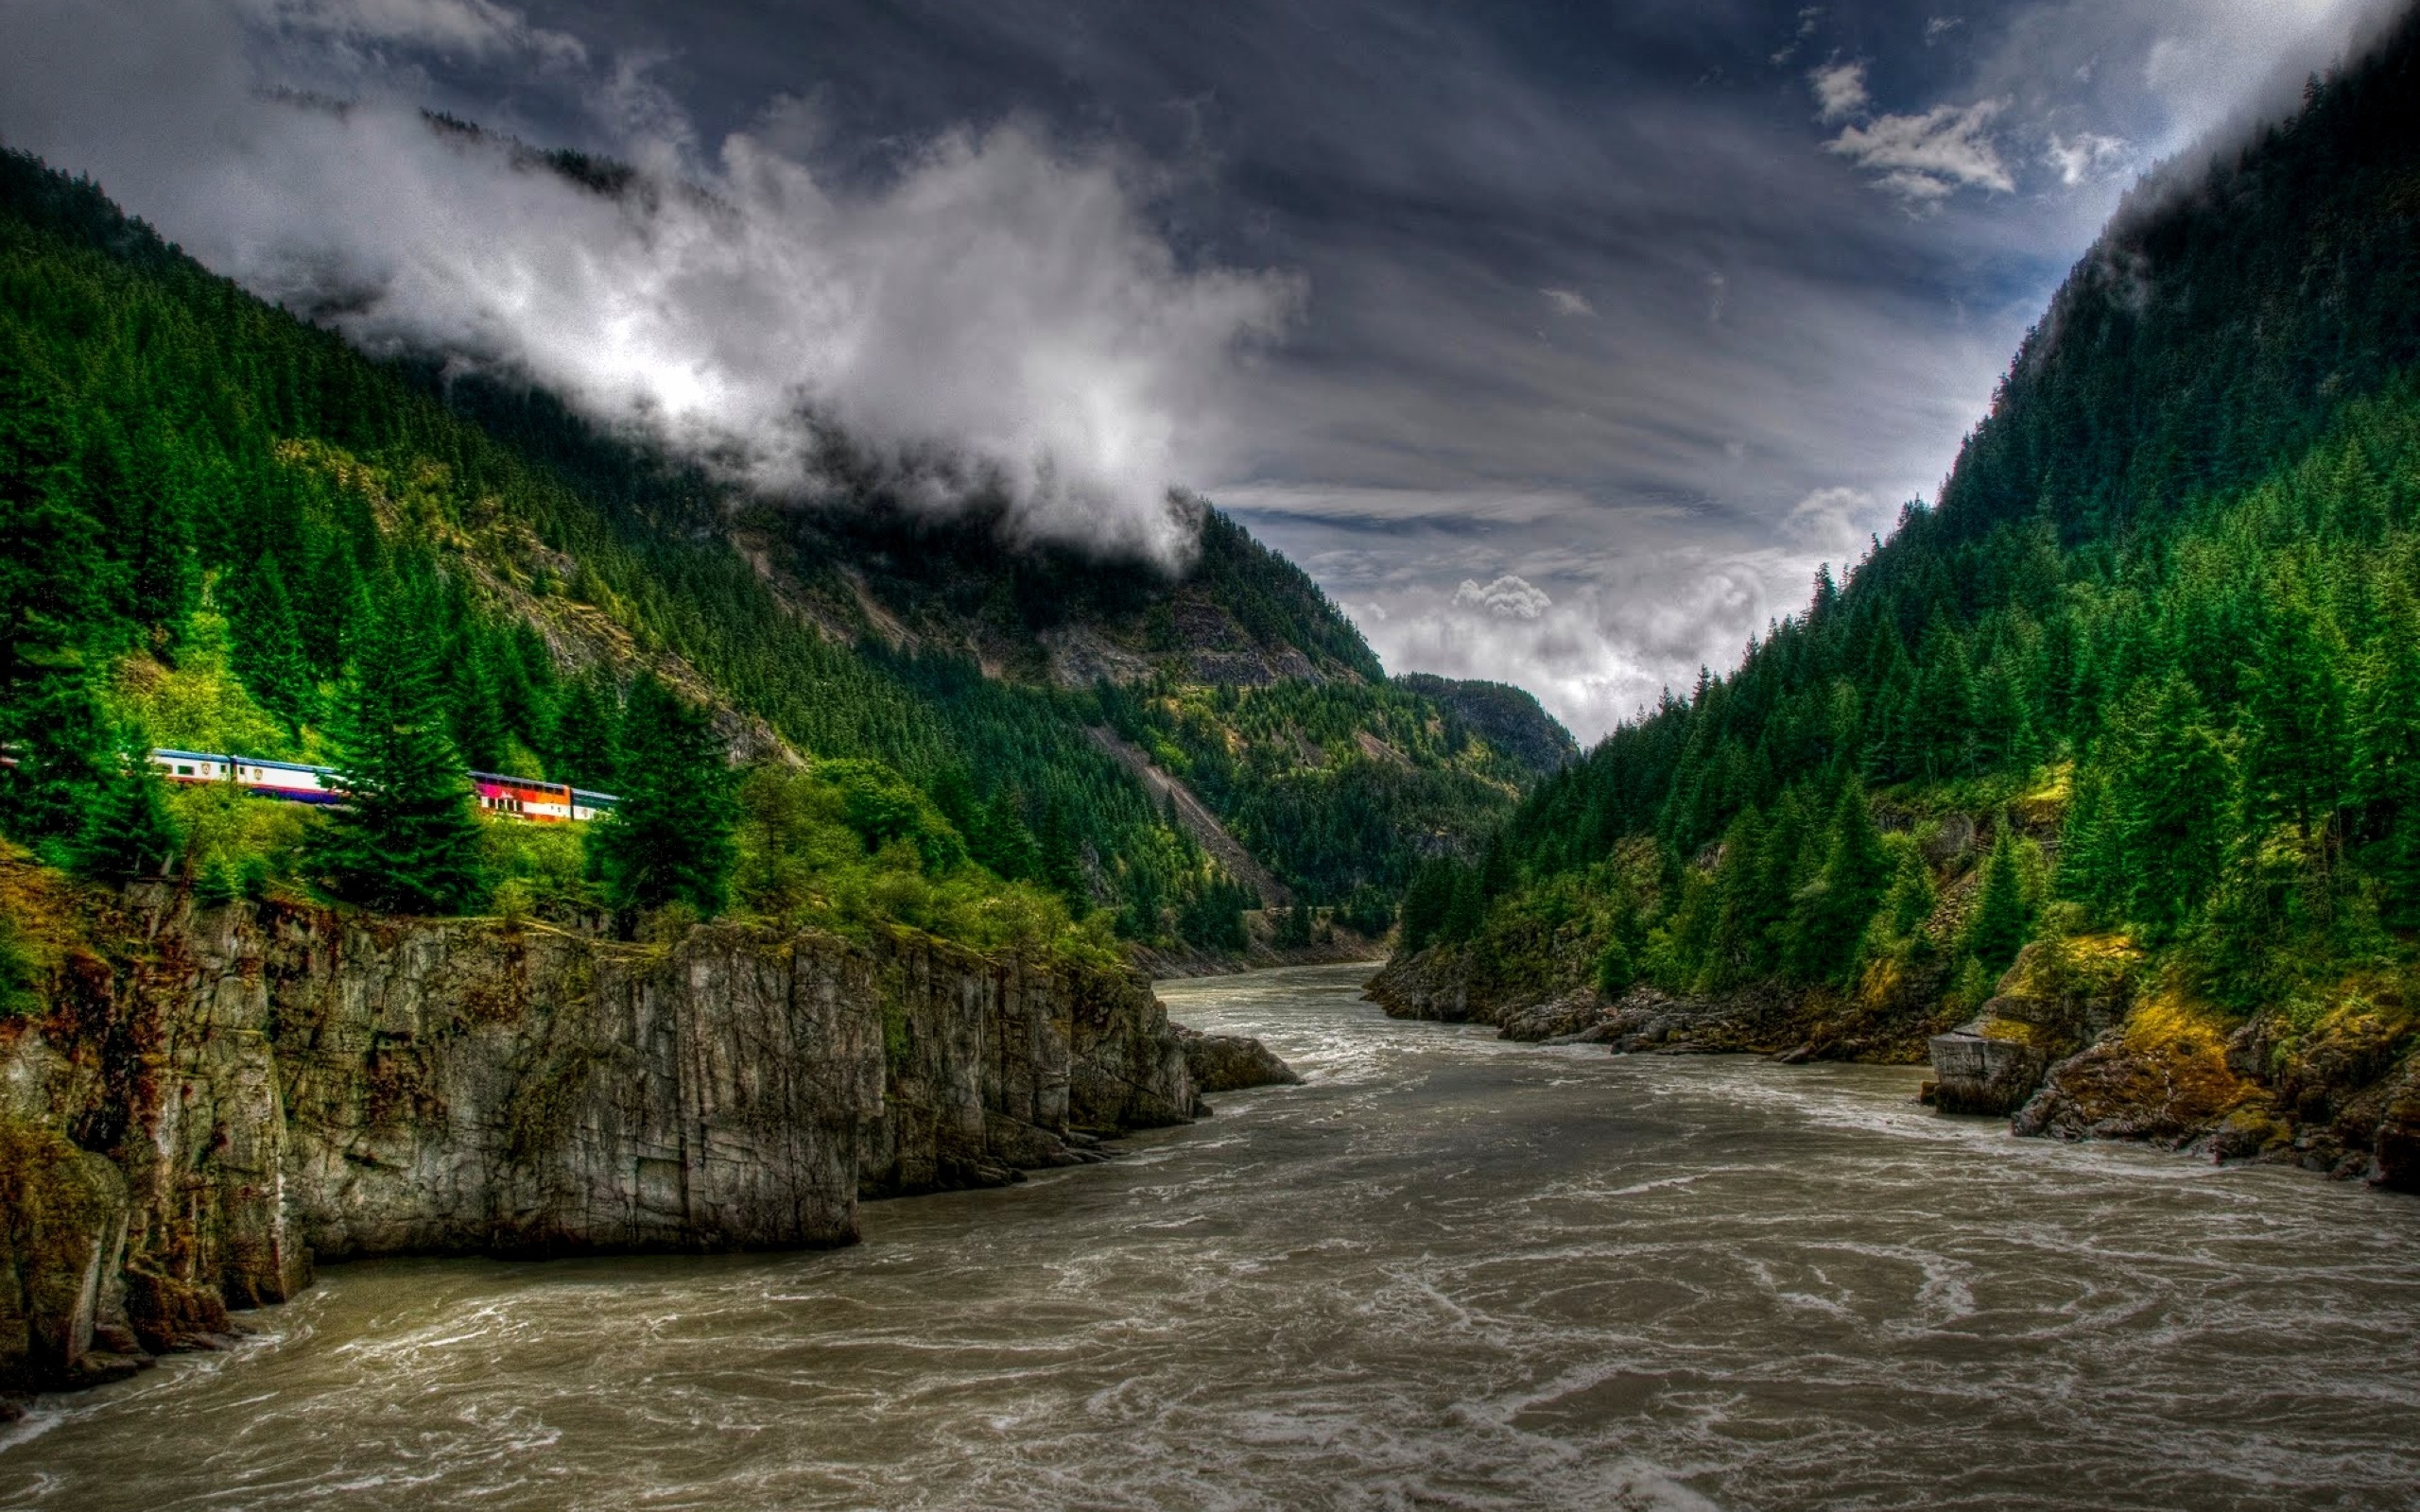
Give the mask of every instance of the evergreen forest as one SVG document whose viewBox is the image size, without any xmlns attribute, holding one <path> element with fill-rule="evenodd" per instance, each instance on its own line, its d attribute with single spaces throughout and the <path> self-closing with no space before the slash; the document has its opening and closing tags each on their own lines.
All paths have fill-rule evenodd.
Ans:
<svg viewBox="0 0 2420 1512">
<path fill-rule="evenodd" d="M 821 510 L 773 507 L 692 466 L 594 430 L 544 394 L 446 373 L 433 356 L 377 362 L 199 266 L 81 181 L 14 151 L 0 156 L 0 834 L 95 878 L 167 877 L 212 899 L 281 890 L 393 912 L 527 911 L 636 929 L 654 915 L 747 914 L 843 928 L 898 922 L 982 944 L 1034 943 L 1099 953 L 1132 944 L 1240 949 L 1243 913 L 1266 902 L 1224 868 L 1096 735 L 1110 727 L 1147 736 L 1142 708 L 1168 708 L 1150 745 L 1309 902 L 1384 932 L 1400 882 L 1422 855 L 1463 853 L 1512 807 L 1528 777 L 1422 696 L 1392 687 L 1357 634 L 1304 574 L 1201 500 L 1174 499 L 1201 531 L 1197 562 L 1176 580 L 1148 566 L 999 546 L 997 518 L 917 524 L 873 497 Z M 163 782 L 142 757 L 153 746 L 333 765 L 346 802 L 331 813 Z M 581 833 L 479 817 L 466 774 L 478 769 L 616 793 L 617 812 Z M 1051 677 L 1041 646 L 1070 627 L 1133 651 L 1149 694 Z M 865 585 L 898 635 L 884 636 L 852 584 Z"/>
<path fill-rule="evenodd" d="M 2307 89 L 2301 111 L 2221 157 L 2174 161 L 2139 186 L 2024 343 L 1935 503 L 1907 505 L 1892 536 L 1751 644 L 1737 668 L 1664 700 L 1540 786 L 1475 858 L 1423 868 L 1403 905 L 1404 946 L 1460 950 L 1500 982 L 1592 979 L 1600 989 L 1716 993 L 1760 984 L 1877 1000 L 1919 982 L 1954 1016 L 1980 1005 L 2029 938 L 2098 936 L 2152 954 L 2181 986 L 2221 1009 L 2307 1003 L 2410 960 L 2420 918 L 2420 19 L 2407 18 L 2383 49 Z"/>
</svg>

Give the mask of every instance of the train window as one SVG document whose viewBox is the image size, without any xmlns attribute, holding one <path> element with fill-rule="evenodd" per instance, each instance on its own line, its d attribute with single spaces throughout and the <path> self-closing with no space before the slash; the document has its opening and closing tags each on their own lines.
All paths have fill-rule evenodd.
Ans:
<svg viewBox="0 0 2420 1512">
<path fill-rule="evenodd" d="M 176 765 L 175 769 L 176 775 L 186 776 L 194 776 L 194 767 L 188 764 Z"/>
</svg>

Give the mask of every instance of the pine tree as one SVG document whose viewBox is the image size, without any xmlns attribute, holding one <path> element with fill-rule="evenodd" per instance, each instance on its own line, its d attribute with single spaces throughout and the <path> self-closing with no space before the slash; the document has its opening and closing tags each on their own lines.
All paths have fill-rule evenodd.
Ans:
<svg viewBox="0 0 2420 1512">
<path fill-rule="evenodd" d="M 1889 887 L 1876 917 L 1876 925 L 1894 940 L 1919 940 L 1919 929 L 1932 916 L 1938 902 L 1937 892 L 1919 848 L 1910 843 L 1903 845 Z"/>
<path fill-rule="evenodd" d="M 26 842 L 71 841 L 84 826 L 88 806 L 106 781 L 108 737 L 88 675 L 82 647 L 106 608 L 104 563 L 97 524 L 78 505 L 74 442 L 52 399 L 28 377 L 0 375 L 0 739 L 14 760 L 0 768 L 0 829 Z"/>
<path fill-rule="evenodd" d="M 1924 643 L 1922 670 L 1916 682 L 1914 696 L 1903 711 L 1912 765 L 1924 776 L 1934 780 L 1963 774 L 1971 765 L 1976 689 L 1965 638 L 1951 625 L 1945 611 L 1937 610 Z"/>
<path fill-rule="evenodd" d="M 295 733 L 318 717 L 318 693 L 281 569 L 274 555 L 264 551 L 228 598 L 235 670 L 256 700 Z"/>
<path fill-rule="evenodd" d="M 1740 812 L 1725 832 L 1713 878 L 1712 918 L 1702 965 L 1714 985 L 1725 985 L 1754 971 L 1761 941 L 1763 861 L 1767 829 L 1762 814 L 1753 804 Z"/>
<path fill-rule="evenodd" d="M 182 849 L 183 840 L 166 808 L 164 781 L 148 757 L 148 741 L 131 732 L 122 735 L 114 751 L 113 769 L 92 803 L 86 823 L 72 857 L 78 869 L 91 876 L 106 878 L 164 875 Z"/>
<path fill-rule="evenodd" d="M 1989 974 L 1996 975 L 2011 965 L 2030 932 L 2031 920 L 2013 833 L 2004 820 L 1984 869 L 1979 900 L 1961 941 L 1967 953 Z"/>
<path fill-rule="evenodd" d="M 1401 948 L 1408 954 L 1426 949 L 1441 934 L 1453 899 L 1455 866 L 1447 859 L 1432 858 L 1420 865 L 1401 904 Z"/>
<path fill-rule="evenodd" d="M 600 672 L 592 671 L 573 680 L 557 712 L 545 748 L 549 777 L 584 789 L 615 791 L 614 751 L 618 743 L 619 705 L 617 695 Z"/>
<path fill-rule="evenodd" d="M 1457 866 L 1453 870 L 1451 894 L 1439 931 L 1439 942 L 1451 945 L 1467 943 L 1478 934 L 1485 917 L 1486 907 L 1479 869 Z"/>
<path fill-rule="evenodd" d="M 2125 899 L 2129 919 L 2162 939 L 2182 927 L 2207 897 L 2223 866 L 2228 836 L 2225 809 L 2236 787 L 2233 760 L 2210 726 L 2198 690 L 2180 674 L 2172 673 L 2140 698 L 2130 715 L 2124 752 L 2111 782 L 2111 805 L 2121 840 L 2119 852 L 2133 868 Z"/>
<path fill-rule="evenodd" d="M 336 898 L 383 911 L 433 915 L 458 914 L 485 891 L 480 833 L 465 767 L 448 733 L 440 675 L 429 648 L 409 633 L 413 617 L 391 601 L 377 625 L 397 633 L 384 639 L 378 658 L 356 657 L 341 683 L 333 732 L 337 748 L 335 783 L 345 799 L 310 840 L 309 860 L 322 888 Z"/>
<path fill-rule="evenodd" d="M 2380 918 L 2393 928 L 2420 927 L 2420 615 L 2398 582 L 2382 616 L 2383 631 L 2362 662 L 2353 749 L 2352 798 L 2361 809 L 2367 833 L 2375 838 L 2370 863 L 2380 883 Z"/>
<path fill-rule="evenodd" d="M 592 826 L 587 841 L 613 906 L 626 914 L 681 902 L 708 918 L 723 909 L 736 856 L 734 838 L 737 814 L 732 773 L 707 713 L 652 674 L 643 674 L 632 685 L 622 725 L 622 745 L 616 762 L 620 784 L 614 812 Z"/>
<path fill-rule="evenodd" d="M 2031 757 L 2032 718 L 2026 703 L 2024 688 L 2006 656 L 1995 658 L 1976 680 L 1973 741 L 1975 765 L 1983 770 L 2025 764 Z"/>
<path fill-rule="evenodd" d="M 2345 698 L 2339 668 L 2347 659 L 2336 630 L 2289 589 L 2289 596 L 2273 607 L 2257 649 L 2257 662 L 2247 681 L 2247 738 L 2242 765 L 2247 817 L 2256 824 L 2291 823 L 2306 843 L 2329 820 L 2343 796 L 2348 763 L 2344 725 Z"/>
<path fill-rule="evenodd" d="M 454 740 L 469 768 L 493 772 L 506 764 L 507 726 L 484 637 L 472 630 L 458 636 L 449 660 L 451 672 L 448 694 Z"/>
<path fill-rule="evenodd" d="M 980 807 L 974 831 L 967 837 L 975 858 L 1006 881 L 1035 880 L 1042 876 L 1041 846 L 1023 817 L 1026 804 L 1022 792 L 1011 786 L 999 790 Z"/>
<path fill-rule="evenodd" d="M 1793 902 L 1789 958 L 1793 974 L 1806 981 L 1837 978 L 1851 966 L 1858 946 L 1892 878 L 1893 863 L 1873 822 L 1863 787 L 1852 779 L 1841 790 L 1829 827 L 1827 851 L 1821 872 Z"/>
<path fill-rule="evenodd" d="M 181 625 L 196 602 L 198 580 L 190 520 L 182 503 L 156 485 L 140 488 L 127 505 L 127 538 L 118 545 L 126 559 L 127 616 L 139 625 L 170 628 Z"/>
<path fill-rule="evenodd" d="M 2098 765 L 2080 765 L 2071 778 L 2071 795 L 2063 826 L 2055 882 L 2060 895 L 2082 904 L 2093 917 L 2105 919 L 2121 905 L 2127 884 L 2118 819 L 2111 812 L 2107 777 Z"/>
</svg>

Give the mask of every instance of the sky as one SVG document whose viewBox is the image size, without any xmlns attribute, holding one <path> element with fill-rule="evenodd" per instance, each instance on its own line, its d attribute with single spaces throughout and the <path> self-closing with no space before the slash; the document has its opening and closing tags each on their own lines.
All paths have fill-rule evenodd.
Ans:
<svg viewBox="0 0 2420 1512">
<path fill-rule="evenodd" d="M 377 350 L 429 349 L 546 384 L 592 415 L 693 455 L 769 495 L 811 507 L 830 490 L 833 438 L 922 508 L 1002 496 L 1017 534 L 1176 564 L 1189 546 L 1170 488 L 1207 495 L 1303 565 L 1351 615 L 1389 666 L 1525 685 L 1585 742 L 1741 647 L 1939 486 L 2030 321 L 2144 169 L 2292 105 L 2302 77 L 2359 45 L 2387 0 L 1873 0 L 1869 3 L 1239 0 L 1190 7 L 1105 0 L 0 0 L 0 139 L 86 174 L 206 263 Z M 639 187 L 611 198 L 537 165 L 520 143 L 634 163 Z M 479 125 L 481 134 L 432 129 L 424 111 Z"/>
</svg>

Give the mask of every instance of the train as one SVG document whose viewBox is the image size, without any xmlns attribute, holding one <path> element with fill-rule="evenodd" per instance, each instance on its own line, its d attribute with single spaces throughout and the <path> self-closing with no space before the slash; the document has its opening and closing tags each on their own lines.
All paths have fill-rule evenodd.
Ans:
<svg viewBox="0 0 2420 1512">
<path fill-rule="evenodd" d="M 322 805 L 337 805 L 343 801 L 335 768 L 227 754 L 155 748 L 149 758 L 169 781 L 184 783 L 232 782 L 255 797 Z M 501 817 L 537 823 L 586 822 L 612 811 L 618 800 L 615 795 L 501 774 L 475 771 L 469 774 L 481 809 Z"/>
</svg>

